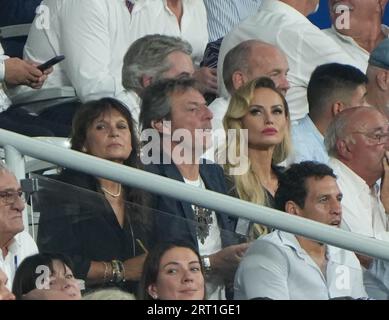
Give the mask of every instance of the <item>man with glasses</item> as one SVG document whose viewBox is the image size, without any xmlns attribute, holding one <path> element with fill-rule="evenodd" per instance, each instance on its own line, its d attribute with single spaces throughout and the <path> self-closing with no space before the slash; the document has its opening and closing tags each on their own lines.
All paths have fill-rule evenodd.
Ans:
<svg viewBox="0 0 389 320">
<path fill-rule="evenodd" d="M 389 166 L 387 162 L 389 158 L 389 125 L 386 116 L 373 107 L 360 107 L 347 109 L 338 114 L 328 128 L 325 139 L 325 144 L 330 157 L 329 163 L 338 177 L 338 184 L 344 196 L 342 202 L 343 214 L 341 227 L 347 230 L 382 240 L 389 241 L 389 224 L 387 212 L 389 212 Z M 369 296 L 376 298 L 387 298 L 389 291 L 383 292 L 366 275 L 365 284 Z M 360 257 L 361 263 L 366 267 L 370 267 L 371 259 L 364 257 Z"/>
<path fill-rule="evenodd" d="M 2 269 L 8 278 L 7 287 L 11 288 L 16 269 L 23 259 L 38 252 L 37 246 L 32 238 L 24 228 L 23 221 L 24 197 L 19 183 L 14 175 L 0 162 L 0 246 L 1 250 L 0 259 L 0 269 Z"/>
</svg>

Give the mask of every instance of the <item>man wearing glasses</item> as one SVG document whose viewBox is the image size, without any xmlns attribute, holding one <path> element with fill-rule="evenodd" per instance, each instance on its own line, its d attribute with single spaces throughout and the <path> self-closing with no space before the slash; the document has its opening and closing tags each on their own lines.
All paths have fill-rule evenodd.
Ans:
<svg viewBox="0 0 389 320">
<path fill-rule="evenodd" d="M 389 223 L 388 219 L 389 207 L 389 154 L 388 150 L 389 144 L 389 124 L 386 116 L 373 107 L 348 108 L 338 114 L 328 128 L 325 139 L 325 144 L 330 157 L 329 163 L 338 177 L 338 183 L 343 195 L 342 207 L 343 213 L 341 227 L 347 230 L 389 242 Z M 365 286 L 369 296 L 377 299 L 388 298 L 389 291 L 383 292 L 365 275 Z M 368 268 L 371 264 L 371 258 L 359 257 L 362 264 Z"/>
<path fill-rule="evenodd" d="M 24 228 L 23 221 L 24 197 L 19 183 L 14 175 L 0 162 L 0 246 L 1 250 L 0 259 L 0 269 L 4 271 L 8 278 L 7 287 L 11 288 L 16 269 L 22 260 L 26 257 L 38 252 L 37 246 L 32 238 Z"/>
</svg>

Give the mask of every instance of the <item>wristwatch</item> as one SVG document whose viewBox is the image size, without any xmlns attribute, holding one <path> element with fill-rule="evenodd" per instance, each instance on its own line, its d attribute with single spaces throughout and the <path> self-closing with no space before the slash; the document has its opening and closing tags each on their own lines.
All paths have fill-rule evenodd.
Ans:
<svg viewBox="0 0 389 320">
<path fill-rule="evenodd" d="M 212 270 L 209 256 L 202 256 L 201 258 L 204 270 L 206 274 L 210 273 Z"/>
</svg>

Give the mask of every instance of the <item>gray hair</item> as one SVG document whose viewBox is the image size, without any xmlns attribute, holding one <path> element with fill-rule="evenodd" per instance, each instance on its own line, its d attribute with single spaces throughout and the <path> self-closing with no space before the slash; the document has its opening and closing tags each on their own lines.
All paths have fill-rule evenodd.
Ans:
<svg viewBox="0 0 389 320">
<path fill-rule="evenodd" d="M 135 296 L 132 294 L 128 292 L 121 290 L 117 288 L 100 288 L 102 289 L 97 289 L 88 293 L 82 297 L 82 300 L 136 300 Z"/>
<path fill-rule="evenodd" d="M 194 79 L 188 78 L 181 78 L 179 79 L 165 79 L 154 83 L 145 90 L 142 102 L 139 120 L 142 130 L 148 129 L 152 128 L 152 121 L 159 121 L 164 119 L 169 120 L 171 116 L 171 105 L 170 96 L 175 92 L 185 92 L 192 88 L 198 90 L 198 84 Z"/>
<path fill-rule="evenodd" d="M 177 37 L 155 34 L 153 35 L 148 35 L 137 40 L 130 46 L 124 57 L 122 72 L 122 84 L 125 89 L 133 90 L 139 93 L 143 91 L 142 78 L 145 75 L 152 77 L 155 81 L 159 79 L 163 73 L 169 70 L 170 66 L 166 59 L 169 54 L 176 51 L 182 52 L 191 56 L 192 50 L 191 44 Z"/>
<path fill-rule="evenodd" d="M 348 108 L 337 114 L 328 127 L 325 135 L 324 142 L 327 151 L 330 157 L 338 158 L 339 154 L 337 148 L 337 141 L 344 139 L 349 135 L 348 128 L 351 123 L 355 122 L 355 117 L 354 115 L 360 112 L 373 111 L 380 112 L 377 108 L 373 107 L 354 107 L 352 108 Z"/>
</svg>

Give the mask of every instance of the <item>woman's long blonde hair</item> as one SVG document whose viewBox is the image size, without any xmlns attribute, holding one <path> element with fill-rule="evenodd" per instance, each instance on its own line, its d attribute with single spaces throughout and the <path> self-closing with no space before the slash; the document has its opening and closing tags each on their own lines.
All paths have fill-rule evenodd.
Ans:
<svg viewBox="0 0 389 320">
<path fill-rule="evenodd" d="M 277 90 L 273 81 L 269 78 L 265 77 L 261 77 L 246 84 L 239 89 L 234 93 L 223 121 L 223 125 L 227 136 L 228 130 L 235 129 L 236 134 L 236 138 L 231 141 L 227 141 L 226 148 L 226 154 L 234 154 L 236 158 L 241 160 L 239 163 L 231 163 L 230 157 L 226 157 L 226 163 L 224 169 L 227 175 L 235 168 L 241 165 L 242 161 L 247 161 L 248 165 L 248 169 L 242 174 L 231 176 L 236 192 L 240 199 L 248 201 L 257 204 L 264 205 L 268 205 L 268 201 L 265 190 L 261 182 L 261 177 L 254 173 L 251 162 L 247 155 L 241 155 L 241 139 L 242 119 L 248 112 L 256 89 L 267 88 L 277 93 L 282 99 L 285 110 L 285 115 L 288 121 L 288 129 L 286 130 L 284 138 L 281 143 L 275 146 L 272 158 L 272 164 L 277 164 L 285 160 L 289 154 L 290 150 L 290 119 L 288 105 L 283 95 Z"/>
</svg>

